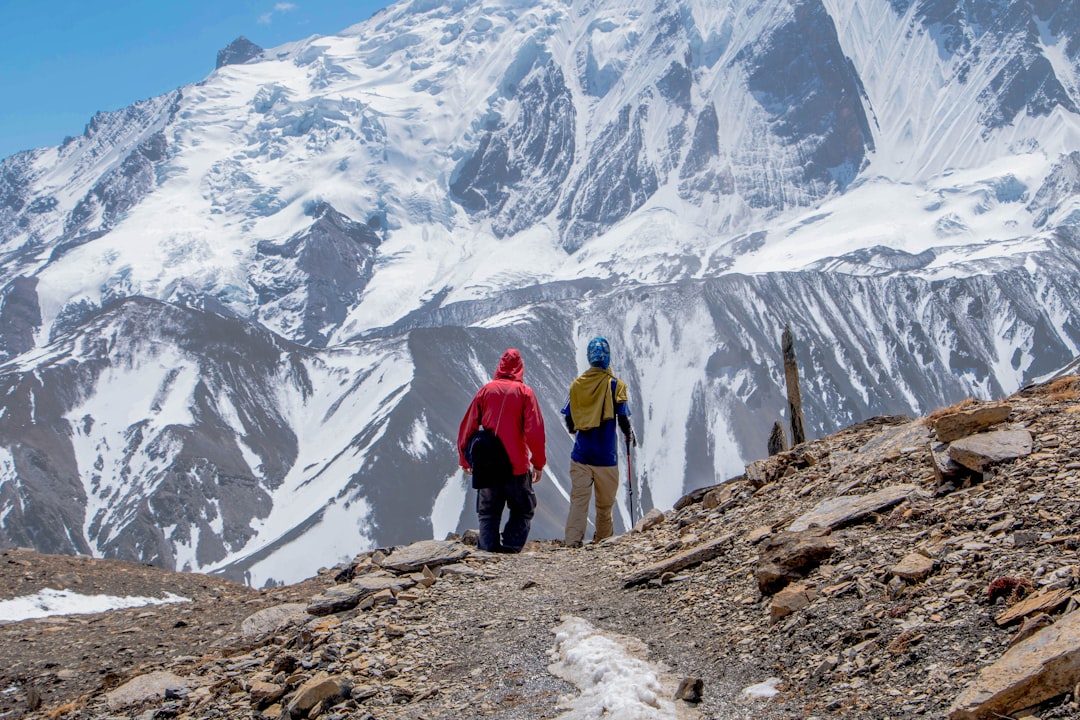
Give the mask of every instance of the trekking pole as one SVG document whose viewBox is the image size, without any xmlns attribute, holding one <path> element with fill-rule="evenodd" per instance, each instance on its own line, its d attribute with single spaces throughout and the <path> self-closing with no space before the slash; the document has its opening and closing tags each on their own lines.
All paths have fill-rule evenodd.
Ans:
<svg viewBox="0 0 1080 720">
<path fill-rule="evenodd" d="M 626 438 L 627 475 L 627 483 L 629 496 L 631 519 L 631 529 L 636 525 L 634 509 L 632 476 L 631 457 L 631 439 L 629 435 Z"/>
</svg>

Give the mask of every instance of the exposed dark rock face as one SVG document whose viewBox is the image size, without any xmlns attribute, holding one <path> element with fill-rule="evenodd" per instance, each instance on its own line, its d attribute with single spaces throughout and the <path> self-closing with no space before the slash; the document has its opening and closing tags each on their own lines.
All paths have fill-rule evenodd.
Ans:
<svg viewBox="0 0 1080 720">
<path fill-rule="evenodd" d="M 1074 71 L 1080 68 L 1080 5 L 1074 0 L 1064 2 L 1001 0 L 959 3 L 948 0 L 919 0 L 914 16 L 937 42 L 942 55 L 955 57 L 958 63 L 958 78 L 965 82 L 976 65 L 998 62 L 1003 56 L 1008 58 L 977 97 L 984 109 L 979 119 L 988 131 L 1012 125 L 1023 112 L 1032 116 L 1045 116 L 1058 107 L 1076 113 L 1080 100 L 1065 85 L 1045 53 L 1044 46 L 1062 40 L 1066 57 L 1073 65 Z M 892 7 L 899 13 L 908 12 L 914 0 L 891 0 Z"/>
<path fill-rule="evenodd" d="M 1052 215 L 1059 210 L 1062 204 L 1080 195 L 1080 151 L 1075 151 L 1061 159 L 1036 193 L 1027 209 L 1035 216 L 1034 223 L 1036 227 L 1043 227 Z M 1063 224 L 1080 226 L 1080 213 L 1074 213 Z"/>
<path fill-rule="evenodd" d="M 296 458 L 296 437 L 271 399 L 282 390 L 282 381 L 304 396 L 305 374 L 293 355 L 299 350 L 246 323 L 134 297 L 108 308 L 81 328 L 81 334 L 53 347 L 52 354 L 29 370 L 8 367 L 0 379 L 0 390 L 8 399 L 0 423 L 0 444 L 9 449 L 17 480 L 0 483 L 0 506 L 8 513 L 0 535 L 0 544 L 37 546 L 50 551 L 104 554 L 174 567 L 180 545 L 187 546 L 190 559 L 208 565 L 253 537 L 252 521 L 269 513 L 271 492 Z M 79 411 L 99 391 L 113 394 L 112 403 L 150 402 L 146 418 L 136 418 L 119 434 L 127 444 L 115 448 L 99 426 L 116 420 Z M 117 385 L 113 373 L 124 367 L 152 367 L 158 362 L 172 364 L 172 370 L 159 371 L 160 383 L 150 398 L 140 395 L 145 389 Z M 258 468 L 249 467 L 249 458 L 258 458 Z"/>
<path fill-rule="evenodd" d="M 688 67 L 677 62 L 672 62 L 664 76 L 657 82 L 657 86 L 662 96 L 684 109 L 689 110 L 691 106 L 693 82 L 692 73 Z"/>
<path fill-rule="evenodd" d="M 979 100 L 988 106 L 981 118 L 985 126 L 992 129 L 1008 126 L 1023 112 L 1036 116 L 1049 115 L 1057 106 L 1074 113 L 1080 111 L 1057 77 L 1049 60 L 1040 53 L 1028 52 L 1013 57 L 1006 66 L 999 71 L 980 95 Z"/>
<path fill-rule="evenodd" d="M 574 159 L 576 111 L 561 69 L 550 61 L 536 67 L 513 96 L 519 108 L 516 121 L 511 125 L 500 125 L 484 133 L 476 150 L 461 166 L 450 186 L 451 193 L 467 211 L 492 218 L 494 232 L 500 236 L 512 235 L 537 223 L 554 208 Z"/>
<path fill-rule="evenodd" d="M 76 206 L 67 219 L 64 231 L 65 240 L 58 243 L 53 256 L 58 257 L 73 248 L 95 239 L 113 227 L 118 219 L 146 196 L 154 186 L 156 179 L 154 167 L 166 157 L 167 143 L 163 133 L 157 132 L 147 138 L 111 172 L 104 176 Z"/>
<path fill-rule="evenodd" d="M 41 317 L 36 290 L 37 279 L 18 276 L 7 285 L 0 293 L 0 363 L 35 347 L 34 333 L 41 324 Z"/>
<path fill-rule="evenodd" d="M 858 75 L 840 46 L 833 21 L 819 0 L 803 0 L 795 4 L 795 12 L 790 21 L 774 30 L 760 45 L 748 46 L 740 52 L 739 59 L 746 69 L 750 89 L 769 117 L 770 130 L 788 145 L 799 146 L 806 159 L 802 181 L 810 195 L 820 197 L 837 189 L 843 190 L 854 180 L 875 145 L 863 105 L 864 94 Z M 756 188 L 746 188 L 750 205 L 766 207 L 773 204 L 773 199 Z"/>
<path fill-rule="evenodd" d="M 731 195 L 735 190 L 735 180 L 728 162 L 720 158 L 719 138 L 721 129 L 714 104 L 708 103 L 700 113 L 697 119 L 692 140 L 687 150 L 684 162 L 679 174 L 681 181 L 679 185 L 680 196 L 687 200 L 700 202 L 701 198 L 715 194 L 722 195 Z"/>
<path fill-rule="evenodd" d="M 281 243 L 263 241 L 258 243 L 254 270 L 250 281 L 259 298 L 259 318 L 270 327 L 281 327 L 283 317 L 288 321 L 301 320 L 298 326 L 286 325 L 281 328 L 282 333 L 303 344 L 318 347 L 325 346 L 331 332 L 342 324 L 349 309 L 359 302 L 362 293 L 371 277 L 380 237 L 370 225 L 350 220 L 326 203 L 317 203 L 307 213 L 315 220 L 309 228 Z"/>
<path fill-rule="evenodd" d="M 719 123 L 715 107 L 711 102 L 699 113 L 691 144 L 686 155 L 680 177 L 685 178 L 697 174 L 706 168 L 719 157 Z"/>
<path fill-rule="evenodd" d="M 1046 23 L 1049 31 L 1054 35 L 1065 40 L 1065 49 L 1067 56 L 1075 65 L 1080 64 L 1080 35 L 1076 32 L 1080 24 L 1080 2 L 1076 0 L 1031 0 L 1030 4 L 1037 19 Z"/>
<path fill-rule="evenodd" d="M 216 68 L 220 68 L 227 65 L 242 64 L 252 59 L 257 57 L 263 53 L 263 49 L 242 35 L 218 52 L 216 62 Z"/>
<path fill-rule="evenodd" d="M 641 207 L 658 188 L 659 180 L 656 170 L 647 155 L 642 128 L 648 114 L 647 105 L 627 106 L 620 109 L 618 119 L 608 125 L 593 144 L 587 161 L 590 172 L 579 175 L 568 190 L 557 215 L 563 224 L 563 247 L 569 252 L 574 252 L 586 241 Z"/>
<path fill-rule="evenodd" d="M 0 222 L 5 226 L 12 226 L 17 219 L 19 214 L 28 204 L 27 191 L 33 179 L 31 172 L 31 166 L 35 153 L 31 152 L 23 152 L 11 156 L 0 161 Z"/>
</svg>

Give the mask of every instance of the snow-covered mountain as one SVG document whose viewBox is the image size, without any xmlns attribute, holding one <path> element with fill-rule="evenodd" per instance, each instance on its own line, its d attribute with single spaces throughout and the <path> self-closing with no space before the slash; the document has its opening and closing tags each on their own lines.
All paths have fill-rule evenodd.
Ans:
<svg viewBox="0 0 1080 720">
<path fill-rule="evenodd" d="M 779 333 L 789 323 L 798 338 L 808 430 L 817 435 L 882 412 L 920 412 L 968 395 L 999 396 L 1080 354 L 1080 3 L 1008 0 L 736 0 L 630 0 L 411 0 L 341 32 L 264 51 L 243 38 L 218 55 L 219 68 L 201 82 L 91 120 L 83 136 L 0 160 L 0 511 L 0 543 L 130 558 L 186 569 L 219 571 L 260 584 L 309 576 L 316 560 L 447 533 L 476 523 L 453 448 L 459 417 L 506 347 L 519 347 L 548 423 L 549 458 L 533 535 L 558 538 L 566 516 L 570 441 L 557 414 L 592 334 L 611 338 L 615 369 L 630 383 L 641 446 L 633 459 L 638 506 L 668 508 L 684 491 L 727 478 L 764 453 L 768 430 L 785 409 Z M 630 520 L 625 496 L 617 523 Z"/>
</svg>

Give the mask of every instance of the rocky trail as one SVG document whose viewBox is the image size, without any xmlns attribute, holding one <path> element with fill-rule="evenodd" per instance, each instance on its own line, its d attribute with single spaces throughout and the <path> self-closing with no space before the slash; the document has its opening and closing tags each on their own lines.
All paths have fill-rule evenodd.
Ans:
<svg viewBox="0 0 1080 720">
<path fill-rule="evenodd" d="M 257 591 L 211 577 L 177 574 L 131 563 L 0 550 L 0 602 L 51 587 L 91 593 L 161 597 L 171 592 L 191 602 L 0 623 L 0 718 L 349 718 L 379 720 L 586 718 L 573 702 L 587 691 L 551 671 L 566 618 L 580 618 L 663 669 L 642 697 L 656 696 L 641 718 L 1024 718 L 1028 720 L 1076 717 L 1080 656 L 1080 379 L 1066 378 L 996 403 L 967 402 L 924 419 L 878 418 L 751 464 L 743 477 L 687 495 L 668 513 L 651 512 L 632 533 L 578 549 L 535 541 L 516 557 L 481 553 L 463 537 L 365 553 L 298 585 Z M 614 706 L 592 708 L 593 717 L 631 717 Z M 772 698 L 744 692 L 771 679 Z M 594 679 L 620 671 L 613 660 Z"/>
</svg>

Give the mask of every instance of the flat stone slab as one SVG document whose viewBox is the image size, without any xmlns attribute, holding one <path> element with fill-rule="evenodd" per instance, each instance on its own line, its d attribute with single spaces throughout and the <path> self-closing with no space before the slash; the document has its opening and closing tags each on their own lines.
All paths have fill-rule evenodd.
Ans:
<svg viewBox="0 0 1080 720">
<path fill-rule="evenodd" d="M 653 564 L 639 570 L 627 577 L 624 583 L 624 587 L 632 587 L 661 576 L 667 572 L 677 572 L 683 569 L 718 557 L 729 549 L 733 542 L 732 536 L 724 536 L 685 551 L 665 560 Z"/>
<path fill-rule="evenodd" d="M 1031 596 L 1020 602 L 999 615 L 995 620 L 997 625 L 1003 627 L 1009 624 L 1039 612 L 1051 612 L 1067 602 L 1073 596 L 1073 590 L 1066 588 L 1054 590 L 1047 590 Z"/>
<path fill-rule="evenodd" d="M 1007 420 L 1012 410 L 1010 404 L 985 406 L 969 410 L 955 412 L 938 418 L 934 423 L 934 429 L 939 441 L 947 443 L 976 433 Z"/>
<path fill-rule="evenodd" d="M 445 541 L 427 540 L 414 543 L 408 546 L 397 548 L 389 555 L 380 562 L 381 567 L 401 573 L 408 573 L 420 571 L 424 566 L 433 567 L 455 563 L 470 555 L 470 549 L 461 543 L 453 541 Z"/>
<path fill-rule="evenodd" d="M 930 431 L 920 419 L 911 422 L 886 428 L 857 450 L 859 464 L 878 463 L 897 456 L 906 448 L 925 445 Z"/>
<path fill-rule="evenodd" d="M 157 699 L 163 699 L 168 690 L 186 690 L 189 686 L 189 682 L 185 679 L 166 671 L 157 671 L 137 677 L 118 687 L 106 695 L 106 699 L 109 709 L 116 710 L 131 705 Z"/>
<path fill-rule="evenodd" d="M 1030 455 L 1032 451 L 1032 435 L 1026 430 L 1005 430 L 982 433 L 962 438 L 951 443 L 948 450 L 949 457 L 969 469 L 981 472 L 987 465 Z"/>
<path fill-rule="evenodd" d="M 259 638 L 274 632 L 294 622 L 306 622 L 309 618 L 306 605 L 301 603 L 287 603 L 263 609 L 247 617 L 241 624 L 241 634 L 246 639 Z"/>
<path fill-rule="evenodd" d="M 415 585 L 415 581 L 406 578 L 385 576 L 365 576 L 357 577 L 349 583 L 335 586 L 312 598 L 305 611 L 312 615 L 321 616 L 344 611 L 357 607 L 367 597 L 382 591 L 399 592 Z"/>
<path fill-rule="evenodd" d="M 896 457 L 909 448 L 925 446 L 930 437 L 930 428 L 921 420 L 915 421 L 905 418 L 905 421 L 898 424 L 893 423 L 886 425 L 858 449 L 852 451 L 838 450 L 830 454 L 830 463 L 833 468 L 847 467 L 854 469 L 879 464 L 887 459 Z"/>
<path fill-rule="evenodd" d="M 949 720 L 978 720 L 1011 716 L 1015 712 L 1073 690 L 1080 672 L 1080 612 L 1072 612 L 1006 651 L 998 661 L 983 669 L 975 681 L 964 690 L 950 708 Z"/>
<path fill-rule="evenodd" d="M 903 484 L 888 487 L 867 495 L 855 496 L 844 496 L 823 501 L 809 512 L 793 521 L 787 529 L 792 532 L 807 530 L 813 526 L 834 529 L 863 519 L 871 514 L 883 511 L 900 503 L 920 488 L 911 484 Z"/>
</svg>

